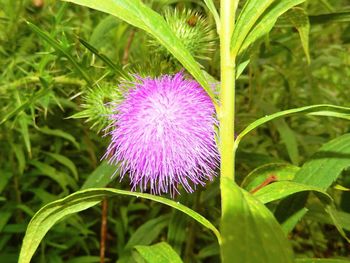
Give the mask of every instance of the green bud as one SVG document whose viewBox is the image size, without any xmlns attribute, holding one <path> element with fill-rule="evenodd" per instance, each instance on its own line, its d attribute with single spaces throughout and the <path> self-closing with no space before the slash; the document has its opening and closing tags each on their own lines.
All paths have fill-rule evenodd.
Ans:
<svg viewBox="0 0 350 263">
<path fill-rule="evenodd" d="M 70 117 L 73 118 L 86 118 L 86 122 L 91 122 L 91 128 L 95 129 L 98 132 L 108 127 L 111 123 L 109 115 L 113 113 L 113 110 L 118 102 L 119 102 L 123 99 L 123 95 L 119 91 L 117 86 L 112 86 L 109 85 L 101 87 L 94 87 L 93 89 L 89 89 L 83 97 L 84 103 L 80 106 L 84 109 L 80 112 Z"/>
<path fill-rule="evenodd" d="M 193 56 L 199 59 L 207 59 L 210 54 L 214 49 L 215 41 L 216 37 L 214 29 L 212 25 L 210 25 L 206 18 L 197 12 L 190 10 L 185 9 L 181 11 L 174 9 L 167 9 L 164 13 L 164 17 L 166 21 L 177 37 L 181 40 L 183 44 L 189 51 Z M 156 39 L 152 39 L 148 42 L 150 46 L 154 52 L 160 54 L 167 59 L 173 58 L 167 49 L 158 43 Z"/>
</svg>

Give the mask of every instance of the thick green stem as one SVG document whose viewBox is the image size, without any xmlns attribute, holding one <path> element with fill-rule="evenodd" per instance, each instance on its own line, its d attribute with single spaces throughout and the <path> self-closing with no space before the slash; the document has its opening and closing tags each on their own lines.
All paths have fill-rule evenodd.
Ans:
<svg viewBox="0 0 350 263">
<path fill-rule="evenodd" d="M 230 233 L 227 230 L 225 222 L 228 222 L 230 210 L 229 209 L 229 204 L 234 201 L 230 193 L 231 184 L 226 184 L 229 180 L 234 181 L 235 157 L 233 148 L 234 144 L 234 129 L 235 107 L 235 57 L 231 54 L 230 49 L 231 37 L 234 29 L 235 15 L 238 3 L 238 0 L 221 0 L 221 24 L 220 41 L 221 73 L 221 89 L 220 100 L 221 104 L 219 113 L 220 129 L 219 135 L 220 139 L 221 165 L 220 164 L 221 178 L 220 184 L 221 196 L 221 207 L 222 211 L 221 224 L 221 234 L 222 238 L 221 253 L 222 262 L 230 262 L 230 258 L 228 258 L 230 247 L 225 244 L 229 244 Z"/>
<path fill-rule="evenodd" d="M 234 26 L 235 11 L 237 6 L 237 0 L 221 0 L 221 19 L 222 27 L 220 37 L 221 76 L 221 87 L 220 100 L 221 104 L 219 112 L 220 128 L 220 135 L 221 167 L 221 178 L 227 178 L 234 181 L 234 152 L 233 148 L 234 144 L 234 129 L 235 107 L 235 60 L 230 51 L 231 38 Z"/>
</svg>

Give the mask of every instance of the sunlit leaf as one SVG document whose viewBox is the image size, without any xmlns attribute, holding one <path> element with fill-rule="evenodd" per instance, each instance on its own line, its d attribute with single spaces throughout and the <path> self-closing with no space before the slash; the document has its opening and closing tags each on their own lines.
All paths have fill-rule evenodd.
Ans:
<svg viewBox="0 0 350 263">
<path fill-rule="evenodd" d="M 216 8 L 214 4 L 213 0 L 204 0 L 204 1 L 207 6 L 209 10 L 212 14 L 214 18 L 216 25 L 218 33 L 219 33 L 221 28 L 221 24 L 220 17 Z"/>
<path fill-rule="evenodd" d="M 267 115 L 255 121 L 247 126 L 237 137 L 235 141 L 235 150 L 237 149 L 238 145 L 244 136 L 256 128 L 270 121 L 275 119 L 292 115 L 299 113 L 310 114 L 317 114 L 317 113 L 321 116 L 327 116 L 332 117 L 333 113 L 336 112 L 341 116 L 345 118 L 350 116 L 350 108 L 332 105 L 324 104 L 320 104 L 318 105 L 314 105 L 297 108 L 282 111 L 269 115 Z"/>
<path fill-rule="evenodd" d="M 164 242 L 163 242 L 150 246 L 135 246 L 136 250 L 140 253 L 144 260 L 149 263 L 182 263 L 182 261 L 178 254 L 172 249 L 170 245 Z"/>
<path fill-rule="evenodd" d="M 256 20 L 256 17 L 259 14 L 258 20 L 256 22 L 253 28 L 249 32 L 249 33 L 245 38 L 243 42 L 239 41 L 236 45 L 234 39 L 232 39 L 232 45 L 234 45 L 233 51 L 237 53 L 235 54 L 241 53 L 244 51 L 252 44 L 257 40 L 262 37 L 266 34 L 270 32 L 279 17 L 293 7 L 304 2 L 306 0 L 285 0 L 283 1 L 274 1 L 264 13 L 260 17 L 260 11 L 255 11 L 256 15 L 253 12 L 252 15 Z M 255 5 L 260 5 L 260 2 L 265 2 L 268 0 L 260 1 L 256 1 L 252 0 L 251 2 L 254 2 Z M 237 30 L 237 34 L 239 34 L 240 30 Z"/>
<path fill-rule="evenodd" d="M 296 174 L 293 180 L 294 182 L 316 187 L 323 190 L 327 190 L 340 175 L 343 170 L 350 166 L 350 134 L 345 134 L 323 145 L 318 152 L 313 155 L 310 160 L 306 162 Z M 284 221 L 301 209 L 305 204 L 307 195 L 300 195 L 295 197 L 291 197 L 283 201 L 276 209 L 276 214 L 280 221 Z M 337 216 L 330 207 L 327 211 L 334 220 L 334 224 L 339 225 Z M 339 226 L 337 229 L 342 233 L 344 233 Z M 343 235 L 345 239 L 347 237 Z"/>
<path fill-rule="evenodd" d="M 289 181 L 283 181 L 279 182 L 275 182 L 268 185 L 257 191 L 254 195 L 260 202 L 265 203 L 275 201 L 296 193 L 312 191 L 319 195 L 325 202 L 332 203 L 332 198 L 325 192 L 319 188 L 306 185 Z"/>
<path fill-rule="evenodd" d="M 310 22 L 312 24 L 327 24 L 333 22 L 337 23 L 342 22 L 346 23 L 350 22 L 350 12 L 348 11 L 344 12 L 340 12 L 323 14 L 317 15 L 309 16 Z"/>
<path fill-rule="evenodd" d="M 88 0 L 64 0 L 70 2 L 95 9 L 115 16 L 134 26 L 144 30 L 158 40 L 160 44 L 167 48 L 181 63 L 204 88 L 214 101 L 214 95 L 207 80 L 201 71 L 200 67 L 190 53 L 172 31 L 162 16 L 148 7 L 139 0 L 102 0 L 98 1 Z"/>
<path fill-rule="evenodd" d="M 108 188 L 95 188 L 76 192 L 64 198 L 48 204 L 37 212 L 29 223 L 22 245 L 18 263 L 29 263 L 41 241 L 46 234 L 55 223 L 68 215 L 82 211 L 91 207 L 97 204 L 102 200 L 106 198 L 120 195 L 136 197 L 148 199 L 177 209 L 188 215 L 204 226 L 212 231 L 219 240 L 221 239 L 219 232 L 209 221 L 199 214 L 189 208 L 174 201 L 158 196 L 147 194 Z"/>
<path fill-rule="evenodd" d="M 221 223 L 221 228 L 222 240 L 221 249 L 226 258 L 230 258 L 234 262 L 256 263 L 257 262 L 293 262 L 293 253 L 290 244 L 285 235 L 281 227 L 275 219 L 272 213 L 261 203 L 250 194 L 236 185 L 231 181 L 224 178 L 221 178 L 228 187 L 224 189 L 226 194 L 230 194 L 235 202 L 229 203 L 223 213 Z"/>
<path fill-rule="evenodd" d="M 264 12 L 275 0 L 262 0 L 258 1 L 252 0 L 248 0 L 245 4 L 237 19 L 234 32 L 233 33 L 231 41 L 231 49 L 234 54 L 238 54 L 239 49 L 247 36 L 260 17 Z"/>
<path fill-rule="evenodd" d="M 302 46 L 307 59 L 308 64 L 310 64 L 311 59 L 310 58 L 309 46 L 309 42 L 310 24 L 308 16 L 306 12 L 303 8 L 295 7 L 290 10 L 290 11 L 286 13 L 287 19 L 292 23 L 294 27 L 298 30 Z"/>
<path fill-rule="evenodd" d="M 338 177 L 345 168 L 350 167 L 350 134 L 345 134 L 338 137 L 322 146 L 319 151 L 318 151 L 312 156 L 310 160 L 306 162 L 296 174 L 294 180 L 296 182 L 306 184 L 312 186 L 318 187 L 321 189 L 326 190 Z"/>
</svg>

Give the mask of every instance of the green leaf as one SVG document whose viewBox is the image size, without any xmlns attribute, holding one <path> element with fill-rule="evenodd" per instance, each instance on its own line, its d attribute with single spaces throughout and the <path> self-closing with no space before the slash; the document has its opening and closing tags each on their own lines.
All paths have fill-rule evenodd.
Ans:
<svg viewBox="0 0 350 263">
<path fill-rule="evenodd" d="M 138 228 L 132 235 L 125 246 L 124 250 L 119 257 L 118 262 L 128 262 L 128 260 L 132 255 L 131 253 L 133 248 L 138 245 L 148 246 L 156 239 L 164 228 L 168 225 L 169 221 L 169 215 L 165 215 L 149 220 Z"/>
<path fill-rule="evenodd" d="M 220 180 L 226 180 L 224 183 L 227 187 L 224 194 L 230 194 L 235 202 L 226 205 L 230 207 L 223 211 L 221 226 L 222 241 L 221 245 L 222 253 L 226 255 L 230 262 L 243 262 L 247 263 L 266 262 L 272 263 L 289 262 L 293 262 L 293 254 L 291 246 L 284 233 L 281 227 L 275 219 L 272 213 L 266 207 L 250 194 L 236 185 L 233 181 L 223 178 Z"/>
<path fill-rule="evenodd" d="M 286 13 L 287 19 L 292 23 L 294 27 L 298 30 L 302 46 L 307 59 L 308 64 L 310 64 L 311 58 L 310 60 L 309 46 L 309 42 L 310 24 L 308 16 L 306 12 L 303 8 L 295 7 L 290 10 L 290 11 Z"/>
<path fill-rule="evenodd" d="M 308 115 L 315 116 L 321 116 L 334 117 L 347 120 L 350 120 L 350 116 L 348 114 L 340 113 L 342 112 L 326 111 L 317 111 L 319 112 L 314 112 L 308 113 Z"/>
<path fill-rule="evenodd" d="M 45 163 L 35 160 L 31 160 L 29 163 L 36 167 L 38 170 L 38 172 L 40 175 L 44 175 L 50 178 L 60 185 L 64 192 L 68 193 L 67 184 L 68 186 L 67 178 L 63 175 L 65 174 L 60 173 L 53 167 Z"/>
<path fill-rule="evenodd" d="M 94 27 L 91 35 L 88 42 L 93 46 L 99 48 L 103 45 L 107 35 L 119 26 L 121 21 L 114 16 L 108 16 L 103 19 Z"/>
<path fill-rule="evenodd" d="M 65 156 L 60 154 L 52 153 L 47 152 L 46 154 L 54 159 L 60 163 L 68 168 L 72 173 L 75 179 L 78 180 L 78 172 L 76 167 L 74 163 L 69 159 Z"/>
<path fill-rule="evenodd" d="M 200 67 L 190 53 L 172 31 L 162 16 L 148 7 L 139 0 L 102 0 L 98 1 L 90 0 L 63 0 L 69 2 L 70 2 L 91 8 L 113 15 L 136 27 L 141 28 L 158 40 L 160 44 L 167 48 L 181 63 L 203 87 L 212 99 L 215 101 L 214 93 L 213 93 L 207 80 L 201 71 Z"/>
<path fill-rule="evenodd" d="M 278 200 L 288 196 L 296 193 L 308 191 L 312 191 L 316 193 L 323 201 L 327 203 L 331 203 L 333 199 L 326 192 L 319 188 L 299 183 L 288 181 L 283 181 L 279 182 L 275 182 L 264 187 L 256 192 L 254 195 L 259 201 L 265 204 L 266 203 Z"/>
<path fill-rule="evenodd" d="M 31 30 L 53 47 L 55 50 L 59 52 L 69 60 L 78 72 L 91 87 L 92 83 L 92 82 L 88 74 L 82 67 L 74 58 L 74 57 L 65 50 L 65 48 L 48 34 L 35 25 L 29 22 L 27 22 L 27 23 Z"/>
<path fill-rule="evenodd" d="M 293 181 L 297 183 L 300 183 L 321 189 L 324 191 L 338 178 L 343 170 L 350 166 L 350 134 L 345 134 L 323 145 L 318 152 L 313 155 L 310 160 L 306 162 L 296 174 Z M 276 210 L 276 215 L 280 221 L 283 221 L 294 214 L 304 206 L 308 195 L 300 195 L 302 196 L 291 197 L 280 203 Z M 337 226 L 341 234 L 343 234 L 338 222 L 339 220 L 330 207 L 326 209 L 333 220 L 333 223 Z M 347 237 L 343 235 L 345 239 Z"/>
<path fill-rule="evenodd" d="M 66 263 L 99 263 L 100 261 L 100 257 L 98 256 L 79 256 L 81 257 L 77 257 L 73 259 L 71 259 L 65 262 Z"/>
<path fill-rule="evenodd" d="M 258 1 L 252 0 L 248 0 L 245 4 L 237 19 L 234 31 L 232 36 L 231 43 L 231 52 L 236 55 L 237 55 L 240 48 L 245 39 L 256 23 L 260 17 L 264 12 L 275 0 L 262 0 Z"/>
<path fill-rule="evenodd" d="M 283 1 L 274 1 L 272 5 L 271 4 L 267 10 L 263 14 L 256 22 L 254 26 L 249 32 L 249 34 L 245 37 L 244 42 L 235 45 L 233 51 L 237 54 L 241 53 L 245 50 L 258 39 L 262 37 L 266 34 L 270 32 L 279 17 L 293 7 L 304 2 L 306 0 L 285 0 Z M 252 0 L 251 2 L 255 2 L 256 5 L 260 5 L 260 2 L 265 2 L 268 0 L 260 1 L 256 1 Z M 252 14 L 252 15 L 256 21 L 256 15 Z M 232 47 L 234 44 L 234 39 L 232 39 Z M 260 15 L 260 10 L 255 12 Z M 241 33 L 237 28 L 237 34 Z M 245 19 L 250 19 L 250 15 L 249 17 Z"/>
<path fill-rule="evenodd" d="M 334 186 L 334 189 L 341 191 L 349 192 L 350 190 L 350 188 L 345 187 L 341 185 L 338 184 Z"/>
<path fill-rule="evenodd" d="M 343 228 L 342 222 L 337 213 L 337 211 L 334 204 L 333 205 L 329 205 L 325 207 L 325 211 L 327 212 L 331 219 L 333 224 L 344 239 L 346 239 L 347 242 L 350 243 L 350 240 L 347 235 Z"/>
<path fill-rule="evenodd" d="M 187 235 L 186 231 L 182 231 L 187 228 L 188 221 L 188 217 L 187 217 L 182 213 L 176 210 L 174 210 L 168 226 L 167 241 L 173 248 L 176 252 L 180 253 L 183 243 L 186 241 Z"/>
<path fill-rule="evenodd" d="M 45 126 L 37 129 L 44 134 L 60 137 L 69 141 L 78 149 L 80 148 L 78 143 L 74 137 L 70 134 L 63 131 L 64 130 L 56 129 L 50 129 L 49 127 Z"/>
<path fill-rule="evenodd" d="M 158 237 L 159 233 L 168 225 L 169 219 L 169 215 L 164 215 L 157 218 L 152 219 L 148 221 L 137 229 L 130 238 L 127 243 L 125 247 L 125 249 L 130 249 L 137 245 L 147 245 L 151 244 L 154 240 L 154 239 Z"/>
<path fill-rule="evenodd" d="M 0 193 L 2 193 L 7 189 L 9 188 L 7 187 L 10 182 L 12 177 L 13 177 L 13 172 L 11 170 L 7 170 L 3 169 L 1 172 L 0 181 Z"/>
<path fill-rule="evenodd" d="M 144 258 L 146 262 L 151 263 L 182 263 L 182 261 L 178 254 L 171 248 L 171 246 L 164 242 L 162 242 L 151 246 L 137 246 L 135 247 L 138 252 Z"/>
<path fill-rule="evenodd" d="M 20 174 L 22 175 L 24 171 L 26 165 L 26 161 L 25 156 L 23 150 L 21 146 L 16 144 L 11 144 L 11 146 L 15 154 L 17 160 L 18 166 L 17 165 Z M 1 186 L 0 188 L 0 193 L 1 191 Z"/>
<path fill-rule="evenodd" d="M 280 138 L 283 143 L 286 147 L 289 156 L 291 161 L 294 165 L 298 165 L 300 157 L 299 158 L 299 153 L 297 139 L 295 134 L 284 119 L 279 119 L 271 121 L 275 127 L 280 135 Z M 260 102 L 259 104 L 262 108 L 263 113 L 268 114 L 279 111 L 278 110 L 278 109 L 270 103 L 264 102 Z"/>
<path fill-rule="evenodd" d="M 250 59 L 247 60 L 241 63 L 237 66 L 236 75 L 236 79 L 238 79 L 243 72 L 245 68 L 246 68 L 250 61 Z"/>
<path fill-rule="evenodd" d="M 220 254 L 220 248 L 218 244 L 213 243 L 213 244 L 207 246 L 202 248 L 201 249 L 196 256 L 200 259 L 204 259 L 208 257 L 216 256 Z"/>
<path fill-rule="evenodd" d="M 20 125 L 20 131 L 24 141 L 25 146 L 29 155 L 30 157 L 31 155 L 31 146 L 30 135 L 28 127 L 31 121 L 29 117 L 29 116 L 22 112 L 20 112 L 18 117 L 18 121 Z"/>
<path fill-rule="evenodd" d="M 282 228 L 286 235 L 291 232 L 304 215 L 306 215 L 307 214 L 309 210 L 306 208 L 304 207 L 302 208 L 289 217 L 281 224 Z"/>
<path fill-rule="evenodd" d="M 214 18 L 216 25 L 218 34 L 221 34 L 219 33 L 221 29 L 221 24 L 220 17 L 216 8 L 212 0 L 204 0 L 205 3 L 209 10 L 212 14 Z"/>
<path fill-rule="evenodd" d="M 346 11 L 348 12 L 340 12 L 324 14 L 312 16 L 309 16 L 310 23 L 313 24 L 328 24 L 332 22 L 337 23 L 342 22 L 346 23 L 350 22 L 350 11 Z"/>
<path fill-rule="evenodd" d="M 307 258 L 300 258 L 295 260 L 297 261 L 295 262 L 300 263 L 350 263 L 350 260 L 342 259 L 323 259 Z"/>
<path fill-rule="evenodd" d="M 290 159 L 293 164 L 298 165 L 300 160 L 298 146 L 297 140 L 296 136 L 294 132 L 289 126 L 286 121 L 282 119 L 277 119 L 279 120 L 274 120 L 273 123 L 280 135 L 281 140 L 285 145 Z"/>
<path fill-rule="evenodd" d="M 86 41 L 80 38 L 79 37 L 79 41 L 89 50 L 99 58 L 113 71 L 117 72 L 121 72 L 121 65 L 117 65 L 111 61 L 108 57 L 101 53 L 94 47 Z"/>
<path fill-rule="evenodd" d="M 33 93 L 33 95 L 31 97 L 24 102 L 17 106 L 3 117 L 3 118 L 0 123 L 0 125 L 4 123 L 8 120 L 16 115 L 20 112 L 24 110 L 28 107 L 34 104 L 34 102 L 35 102 L 46 95 L 52 90 L 48 89 L 45 89 L 45 88 Z"/>
<path fill-rule="evenodd" d="M 103 161 L 90 175 L 89 174 L 81 189 L 82 190 L 90 188 L 94 188 L 105 187 L 118 176 L 119 173 L 117 172 L 116 171 L 118 168 L 118 166 L 108 164 L 108 162 L 107 161 Z M 114 175 L 115 172 L 117 173 Z"/>
<path fill-rule="evenodd" d="M 218 231 L 209 221 L 199 214 L 185 206 L 182 205 L 172 200 L 161 197 L 147 194 L 108 188 L 95 188 L 76 192 L 64 198 L 48 204 L 39 210 L 34 216 L 28 225 L 21 249 L 18 263 L 29 263 L 36 250 L 44 236 L 55 223 L 68 215 L 82 211 L 96 205 L 105 198 L 112 197 L 120 195 L 138 197 L 143 198 L 167 205 L 179 210 L 188 215 L 204 226 L 212 231 L 220 242 L 221 237 Z"/>
<path fill-rule="evenodd" d="M 325 190 L 334 182 L 345 168 L 350 167 L 350 133 L 336 138 L 333 140 L 323 145 L 318 152 L 313 155 L 310 160 L 306 162 L 296 174 L 294 180 L 296 182 L 301 183 L 319 188 Z"/>
<path fill-rule="evenodd" d="M 314 105 L 297 108 L 281 111 L 261 118 L 248 125 L 237 137 L 234 144 L 234 150 L 236 150 L 239 144 L 243 137 L 256 128 L 270 121 L 275 119 L 292 115 L 299 113 L 310 114 L 317 114 L 324 116 L 329 116 L 333 117 L 331 113 L 338 112 L 342 117 L 350 116 L 350 108 L 332 105 L 324 104 L 320 104 L 318 105 Z"/>
<path fill-rule="evenodd" d="M 332 218 L 324 210 L 319 209 L 315 209 L 311 207 L 309 212 L 307 213 L 305 217 L 306 219 L 325 224 L 330 224 L 330 225 L 334 224 Z M 333 215 L 335 215 L 338 221 L 340 226 L 344 229 L 348 231 L 350 231 L 350 213 L 348 213 L 341 211 L 333 211 Z"/>
</svg>

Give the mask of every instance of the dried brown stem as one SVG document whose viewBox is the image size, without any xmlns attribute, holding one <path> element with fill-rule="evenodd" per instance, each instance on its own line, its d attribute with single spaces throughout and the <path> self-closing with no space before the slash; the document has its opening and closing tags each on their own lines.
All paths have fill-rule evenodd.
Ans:
<svg viewBox="0 0 350 263">
<path fill-rule="evenodd" d="M 132 30 L 130 33 L 130 34 L 128 38 L 127 44 L 124 51 L 123 58 L 122 62 L 123 64 L 124 65 L 128 63 L 129 55 L 131 45 L 134 38 L 135 32 L 135 30 Z"/>
<path fill-rule="evenodd" d="M 102 202 L 102 207 L 101 226 L 101 231 L 100 250 L 100 263 L 104 263 L 105 261 L 106 242 L 107 238 L 107 215 L 108 205 L 108 201 L 109 200 L 105 199 Z"/>
<path fill-rule="evenodd" d="M 277 176 L 272 174 L 273 175 L 271 175 L 267 178 L 257 187 L 250 191 L 251 194 L 252 192 L 252 194 L 258 191 L 262 188 L 273 182 L 277 181 Z"/>
</svg>

